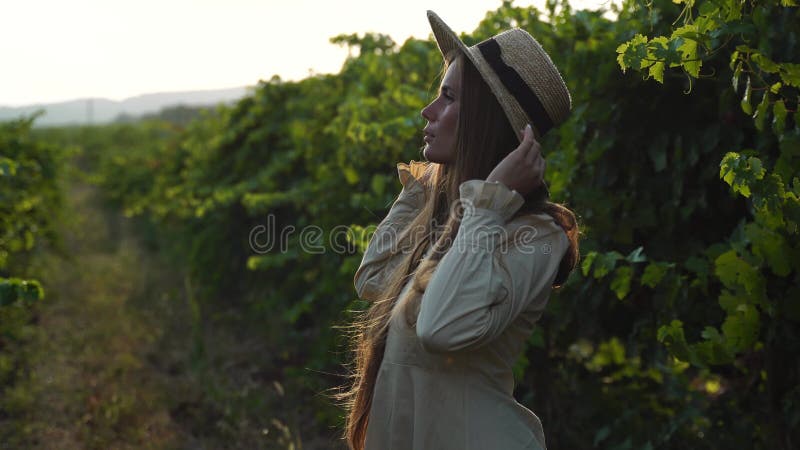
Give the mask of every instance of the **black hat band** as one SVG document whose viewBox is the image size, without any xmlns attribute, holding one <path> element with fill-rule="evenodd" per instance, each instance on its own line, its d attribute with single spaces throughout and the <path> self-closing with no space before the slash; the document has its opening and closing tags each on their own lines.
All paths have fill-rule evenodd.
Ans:
<svg viewBox="0 0 800 450">
<path fill-rule="evenodd" d="M 541 137 L 553 127 L 553 123 L 539 99 L 536 95 L 529 87 L 515 69 L 507 65 L 501 58 L 501 48 L 494 38 L 490 38 L 479 44 L 477 46 L 484 58 L 506 88 L 517 101 L 526 113 L 538 130 Z"/>
</svg>

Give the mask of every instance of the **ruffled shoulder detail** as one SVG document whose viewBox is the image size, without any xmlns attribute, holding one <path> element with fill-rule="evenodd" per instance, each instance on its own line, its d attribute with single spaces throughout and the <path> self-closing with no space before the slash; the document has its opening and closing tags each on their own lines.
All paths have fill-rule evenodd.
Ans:
<svg viewBox="0 0 800 450">
<path fill-rule="evenodd" d="M 508 223 L 507 230 L 508 234 L 512 234 L 519 228 L 524 227 L 529 228 L 533 227 L 536 231 L 536 236 L 546 236 L 555 233 L 564 233 L 563 229 L 556 223 L 553 217 L 546 213 L 530 213 L 526 214 L 522 214 L 515 217 Z"/>
<path fill-rule="evenodd" d="M 468 210 L 471 208 L 492 210 L 496 213 L 506 222 L 515 214 L 524 203 L 524 199 L 521 194 L 514 190 L 499 182 L 490 182 L 478 179 L 463 181 L 459 187 L 461 201 L 466 209 L 464 215 L 468 214 Z"/>
<path fill-rule="evenodd" d="M 422 187 L 421 179 L 426 170 L 429 166 L 430 162 L 412 160 L 408 163 L 401 162 L 397 164 L 398 176 L 402 185 L 407 188 L 410 187 L 409 183 Z"/>
</svg>

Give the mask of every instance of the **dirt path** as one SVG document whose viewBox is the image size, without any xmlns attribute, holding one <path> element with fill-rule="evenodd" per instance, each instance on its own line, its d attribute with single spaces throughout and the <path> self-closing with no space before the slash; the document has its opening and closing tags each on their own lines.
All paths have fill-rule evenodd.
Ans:
<svg viewBox="0 0 800 450">
<path fill-rule="evenodd" d="M 171 418 L 167 393 L 175 384 L 166 373 L 152 362 L 163 328 L 158 319 L 161 312 L 153 310 L 146 314 L 130 305 L 147 293 L 148 279 L 154 270 L 136 242 L 125 229 L 124 220 L 104 213 L 93 198 L 93 189 L 86 184 L 74 183 L 67 196 L 68 217 L 61 230 L 71 260 L 49 255 L 40 262 L 46 294 L 38 326 L 39 334 L 31 347 L 31 374 L 28 382 L 33 406 L 28 424 L 20 433 L 29 447 L 53 449 L 105 449 L 176 448 L 190 441 Z"/>
<path fill-rule="evenodd" d="M 0 449 L 247 449 L 329 450 L 342 447 L 335 429 L 316 431 L 301 424 L 313 424 L 315 411 L 305 405 L 306 399 L 284 392 L 282 368 L 273 364 L 271 344 L 257 323 L 245 330 L 240 310 L 207 310 L 194 299 L 192 282 L 138 239 L 130 220 L 100 205 L 96 189 L 73 173 L 67 177 L 65 215 L 59 231 L 64 241 L 66 258 L 52 254 L 40 256 L 32 269 L 44 286 L 46 298 L 39 306 L 38 322 L 31 327 L 34 336 L 26 347 L 29 374 L 13 384 L 16 408 L 13 416 L 0 418 L 9 424 L 10 434 L 0 438 Z"/>
</svg>

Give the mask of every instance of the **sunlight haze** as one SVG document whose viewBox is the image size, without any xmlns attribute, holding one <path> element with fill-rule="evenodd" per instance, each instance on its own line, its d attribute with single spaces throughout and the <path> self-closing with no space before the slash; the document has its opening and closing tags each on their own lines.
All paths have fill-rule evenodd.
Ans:
<svg viewBox="0 0 800 450">
<path fill-rule="evenodd" d="M 269 80 L 275 74 L 286 80 L 302 79 L 312 73 L 334 73 L 339 72 L 348 50 L 330 43 L 328 38 L 340 34 L 375 32 L 389 34 L 399 45 L 411 36 L 426 39 L 430 32 L 425 11 L 432 8 L 457 32 L 471 32 L 488 11 L 496 9 L 502 1 L 414 1 L 388 2 L 359 0 L 332 2 L 296 1 L 215 0 L 125 1 L 76 0 L 69 2 L 46 0 L 5 2 L 0 8 L 0 50 L 5 65 L 0 74 L 0 106 L 14 106 L 95 97 L 118 100 L 146 93 L 224 88 L 257 84 L 259 79 Z M 609 9 L 609 1 L 577 0 L 570 3 L 574 9 Z M 544 13 L 544 0 L 513 2 L 518 6 L 535 5 Z"/>
</svg>

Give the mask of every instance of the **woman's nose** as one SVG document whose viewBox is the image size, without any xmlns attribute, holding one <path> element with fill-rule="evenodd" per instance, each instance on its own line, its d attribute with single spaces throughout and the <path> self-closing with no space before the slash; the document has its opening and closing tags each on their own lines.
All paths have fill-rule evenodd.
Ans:
<svg viewBox="0 0 800 450">
<path fill-rule="evenodd" d="M 433 107 L 432 109 L 433 103 L 430 103 L 425 107 L 421 110 L 421 114 L 423 118 L 424 118 L 430 122 L 433 121 Z"/>
</svg>

